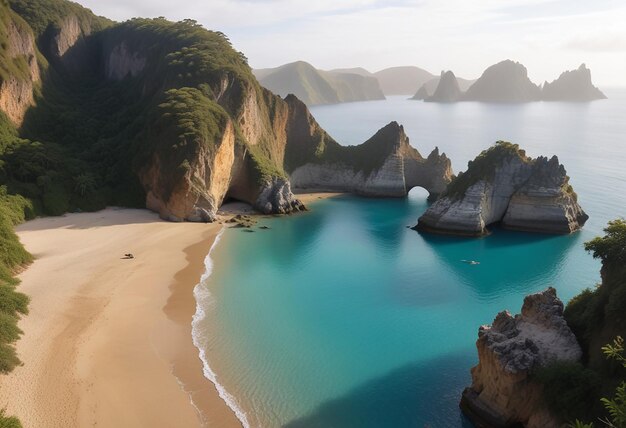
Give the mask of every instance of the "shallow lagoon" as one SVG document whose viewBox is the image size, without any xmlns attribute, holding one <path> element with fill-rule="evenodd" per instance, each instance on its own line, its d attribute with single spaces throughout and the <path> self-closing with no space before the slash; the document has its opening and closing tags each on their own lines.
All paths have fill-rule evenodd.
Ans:
<svg viewBox="0 0 626 428">
<path fill-rule="evenodd" d="M 461 391 L 470 381 L 469 369 L 477 360 L 474 343 L 479 325 L 491 322 L 499 310 L 519 311 L 524 295 L 554 285 L 564 301 L 599 281 L 599 263 L 583 250 L 582 243 L 600 233 L 608 219 L 626 215 L 626 92 L 608 91 L 609 100 L 590 103 L 542 103 L 503 105 L 473 103 L 439 104 L 416 102 L 397 97 L 384 101 L 317 107 L 312 110 L 321 125 L 343 144 L 359 144 L 392 119 L 404 125 L 413 145 L 425 156 L 436 145 L 451 157 L 455 171 L 463 170 L 468 160 L 499 138 L 517 142 L 532 156 L 557 154 L 567 168 L 582 206 L 591 217 L 583 231 L 569 236 L 548 236 L 496 230 L 483 240 L 425 235 L 407 229 L 427 207 L 425 190 L 415 188 L 406 200 L 363 199 L 350 196 L 316 202 L 307 214 L 261 221 L 272 229 L 246 233 L 238 229 L 227 230 L 213 252 L 214 267 L 211 276 L 200 285 L 200 301 L 206 317 L 196 323 L 195 331 L 219 380 L 233 396 L 251 426 L 330 427 L 397 427 L 412 426 L 453 427 L 466 425 L 457 407 Z M 466 265 L 462 259 L 480 260 L 481 265 Z"/>
</svg>

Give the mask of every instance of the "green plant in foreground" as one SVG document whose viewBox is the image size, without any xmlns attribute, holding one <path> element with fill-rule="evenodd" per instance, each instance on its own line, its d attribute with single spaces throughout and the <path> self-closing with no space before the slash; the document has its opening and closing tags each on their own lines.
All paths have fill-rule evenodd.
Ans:
<svg viewBox="0 0 626 428">
<path fill-rule="evenodd" d="M 622 382 L 617 388 L 613 399 L 605 398 L 600 399 L 609 414 L 609 416 L 599 421 L 608 428 L 626 428 L 626 382 Z M 601 348 L 607 359 L 611 359 L 617 361 L 626 369 L 626 356 L 624 353 L 624 339 L 618 335 L 612 344 L 608 344 Z M 594 428 L 593 423 L 586 423 L 576 420 L 575 422 L 568 425 L 571 428 Z"/>
<path fill-rule="evenodd" d="M 22 426 L 20 422 L 16 417 L 6 416 L 5 413 L 5 409 L 0 409 L 0 428 L 22 428 Z"/>
<path fill-rule="evenodd" d="M 609 427 L 622 428 L 626 427 L 626 382 L 622 382 L 616 389 L 616 393 L 613 399 L 604 398 L 600 399 L 610 415 L 610 420 L 606 419 L 602 421 Z M 608 344 L 601 349 L 607 358 L 617 361 L 626 369 L 626 357 L 624 354 L 624 342 L 623 337 L 619 336 L 614 340 L 613 344 Z"/>
</svg>

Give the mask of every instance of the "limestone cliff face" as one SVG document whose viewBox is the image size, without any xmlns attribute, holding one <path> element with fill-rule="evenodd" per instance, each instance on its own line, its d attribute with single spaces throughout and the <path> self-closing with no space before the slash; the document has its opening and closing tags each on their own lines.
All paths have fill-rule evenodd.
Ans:
<svg viewBox="0 0 626 428">
<path fill-rule="evenodd" d="M 411 146 L 402 126 L 394 121 L 380 130 L 371 138 L 360 146 L 344 147 L 332 146 L 334 150 L 328 150 L 319 157 L 310 160 L 293 169 L 290 177 L 295 188 L 348 192 L 367 196 L 388 197 L 405 197 L 413 187 L 420 186 L 429 191 L 432 197 L 438 196 L 450 181 L 452 176 L 451 163 L 445 154 L 440 155 L 437 148 L 425 159 Z"/>
<path fill-rule="evenodd" d="M 425 101 L 430 102 L 455 102 L 461 99 L 463 94 L 457 81 L 456 77 L 452 71 L 448 71 L 446 72 L 442 71 L 440 79 L 436 89 L 432 96 L 425 98 Z"/>
<path fill-rule="evenodd" d="M 556 428 L 562 425 L 542 404 L 541 386 L 532 377 L 533 371 L 557 361 L 577 362 L 581 360 L 582 351 L 575 337 L 563 317 L 563 303 L 558 299 L 555 289 L 549 288 L 542 292 L 530 295 L 525 298 L 521 314 L 513 316 L 507 311 L 499 313 L 491 326 L 481 326 L 478 333 L 479 337 L 476 343 L 479 359 L 479 364 L 472 369 L 472 385 L 463 392 L 460 409 L 479 427 L 501 428 L 519 426 L 530 428 Z"/>
<path fill-rule="evenodd" d="M 215 142 L 215 154 L 211 153 L 208 145 L 201 145 L 199 150 L 193 157 L 193 161 L 188 167 L 172 188 L 168 175 L 169 172 L 162 167 L 164 161 L 157 153 L 144 169 L 140 171 L 140 179 L 146 191 L 146 207 L 159 213 L 161 218 L 172 221 L 202 221 L 209 222 L 214 221 L 217 210 L 221 204 L 230 186 L 232 168 L 235 160 L 235 132 L 233 124 L 229 120 L 220 141 Z"/>
<path fill-rule="evenodd" d="M 549 101 L 588 101 L 600 99 L 605 99 L 606 97 L 598 88 L 593 85 L 591 78 L 591 72 L 584 63 L 578 69 L 562 73 L 559 78 L 550 83 L 546 82 L 542 89 L 542 99 Z"/>
<path fill-rule="evenodd" d="M 6 60 L 14 63 L 16 67 L 24 69 L 20 74 L 10 74 L 5 78 L 0 77 L 0 108 L 16 126 L 21 126 L 26 110 L 34 103 L 33 91 L 36 85 L 40 80 L 40 71 L 36 56 L 36 49 L 33 35 L 31 30 L 21 23 L 14 19 L 9 15 L 8 20 L 5 24 L 7 29 L 7 45 L 3 47 Z"/>
<path fill-rule="evenodd" d="M 569 184 L 565 169 L 559 162 L 556 156 L 550 159 L 543 157 L 532 159 L 526 157 L 524 152 L 509 143 L 501 143 L 484 152 L 468 166 L 468 170 L 455 179 L 442 197 L 433 204 L 418 220 L 417 229 L 434 232 L 473 236 L 479 236 L 488 233 L 487 226 L 500 221 L 503 227 L 519 230 L 549 233 L 570 233 L 582 227 L 588 217 L 577 202 L 575 193 Z"/>
<path fill-rule="evenodd" d="M 135 77 L 143 70 L 146 64 L 146 58 L 140 53 L 136 51 L 131 51 L 128 47 L 126 42 L 122 41 L 121 43 L 115 46 L 105 60 L 105 74 L 108 79 L 121 80 L 128 76 Z"/>
</svg>

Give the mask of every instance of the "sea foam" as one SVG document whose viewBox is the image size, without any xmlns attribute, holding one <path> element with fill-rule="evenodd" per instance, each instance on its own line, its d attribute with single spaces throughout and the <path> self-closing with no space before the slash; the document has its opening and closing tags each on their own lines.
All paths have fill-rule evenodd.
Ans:
<svg viewBox="0 0 626 428">
<path fill-rule="evenodd" d="M 194 296 L 196 300 L 196 311 L 192 320 L 192 336 L 194 345 L 199 349 L 199 356 L 203 363 L 203 370 L 204 376 L 214 384 L 220 397 L 234 413 L 242 424 L 244 428 L 250 428 L 245 412 L 238 405 L 234 396 L 229 393 L 223 385 L 219 383 L 216 373 L 210 367 L 206 351 L 207 345 L 207 337 L 202 333 L 201 328 L 202 321 L 206 318 L 206 311 L 215 305 L 215 301 L 205 283 L 212 273 L 213 265 L 211 254 L 219 242 L 223 234 L 225 229 L 223 228 L 216 237 L 205 259 L 205 265 L 206 269 L 199 282 L 194 289 Z"/>
</svg>

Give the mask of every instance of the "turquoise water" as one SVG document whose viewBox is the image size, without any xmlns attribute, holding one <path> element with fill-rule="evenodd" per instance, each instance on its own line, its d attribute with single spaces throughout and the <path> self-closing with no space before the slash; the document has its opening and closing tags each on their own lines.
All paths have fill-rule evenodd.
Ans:
<svg viewBox="0 0 626 428">
<path fill-rule="evenodd" d="M 479 325 L 491 322 L 499 310 L 519 311 L 524 295 L 553 285 L 565 301 L 599 280 L 599 264 L 583 251 L 582 243 L 599 233 L 609 219 L 626 214 L 626 122 L 626 93 L 615 91 L 608 101 L 587 104 L 539 103 L 524 105 L 496 105 L 469 103 L 447 105 L 413 102 L 398 98 L 377 102 L 343 104 L 312 109 L 321 124 L 338 140 L 351 144 L 363 141 L 391 119 L 404 124 L 413 145 L 427 155 L 435 144 L 451 156 L 456 171 L 496 139 L 507 139 L 521 144 L 532 155 L 557 154 L 568 169 L 582 205 L 591 217 L 583 232 L 567 236 L 548 236 L 496 230 L 484 240 L 422 235 L 408 228 L 427 207 L 426 192 L 416 188 L 406 200 L 382 200 L 347 197 L 318 201 L 307 214 L 261 220 L 272 229 L 247 233 L 239 229 L 227 229 L 210 257 L 216 262 L 210 277 L 199 284 L 199 304 L 203 314 L 194 329 L 211 367 L 250 426 L 279 427 L 469 427 L 457 407 L 461 391 L 470 382 L 469 370 L 476 362 L 475 340 Z M 473 266 L 462 263 L 462 259 L 480 260 L 481 265 Z"/>
</svg>

